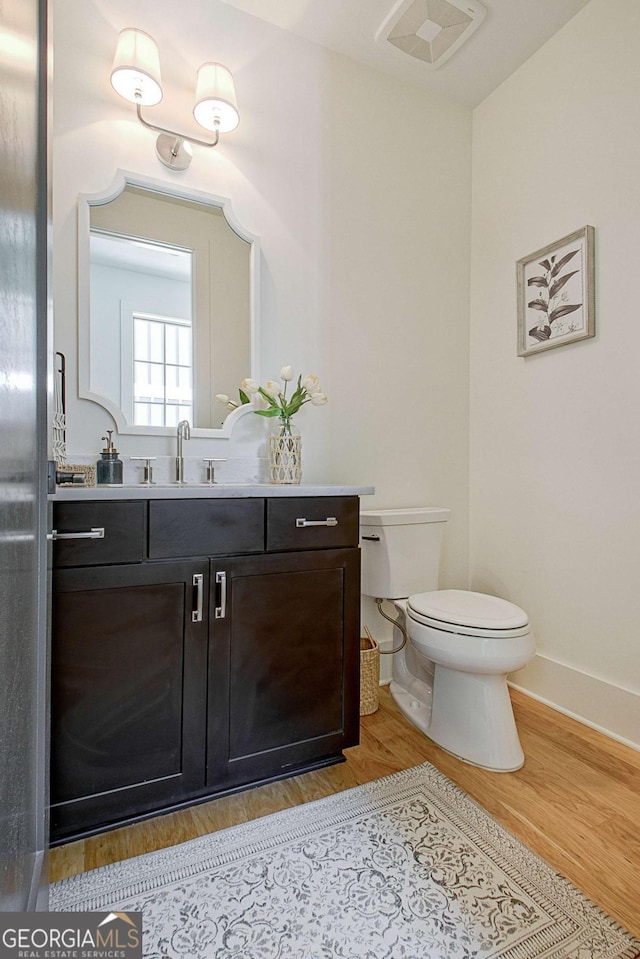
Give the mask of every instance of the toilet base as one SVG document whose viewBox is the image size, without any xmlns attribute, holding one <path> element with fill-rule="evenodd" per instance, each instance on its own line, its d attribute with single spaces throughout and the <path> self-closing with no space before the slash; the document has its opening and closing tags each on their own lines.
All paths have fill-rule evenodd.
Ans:
<svg viewBox="0 0 640 959">
<path fill-rule="evenodd" d="M 390 687 L 391 694 L 405 716 L 434 742 L 446 751 L 467 763 L 496 772 L 514 772 L 524 764 L 524 754 L 519 740 L 505 676 L 481 675 L 455 670 L 436 664 L 432 690 L 424 683 L 417 680 L 406 685 L 393 681 Z"/>
<path fill-rule="evenodd" d="M 431 710 L 432 704 L 431 689 L 421 684 L 424 688 L 420 690 L 411 690 L 393 680 L 390 685 L 390 690 L 392 697 L 406 718 L 428 737 L 431 718 Z"/>
</svg>

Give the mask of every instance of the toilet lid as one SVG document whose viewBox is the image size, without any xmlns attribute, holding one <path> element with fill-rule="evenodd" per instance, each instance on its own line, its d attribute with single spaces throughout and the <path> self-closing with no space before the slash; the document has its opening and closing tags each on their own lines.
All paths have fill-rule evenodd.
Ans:
<svg viewBox="0 0 640 959">
<path fill-rule="evenodd" d="M 417 594 L 409 597 L 408 604 L 409 613 L 415 613 L 419 619 L 425 618 L 439 622 L 474 629 L 497 631 L 519 629 L 528 625 L 528 615 L 519 607 L 507 601 L 487 594 L 458 590 L 441 590 Z"/>
</svg>

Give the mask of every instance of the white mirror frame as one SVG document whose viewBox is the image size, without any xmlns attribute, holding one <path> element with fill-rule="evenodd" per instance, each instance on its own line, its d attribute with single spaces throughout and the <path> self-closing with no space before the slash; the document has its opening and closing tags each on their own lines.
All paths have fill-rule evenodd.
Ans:
<svg viewBox="0 0 640 959">
<path fill-rule="evenodd" d="M 230 228 L 242 239 L 250 244 L 250 320 L 251 368 L 249 375 L 259 381 L 260 338 L 259 332 L 260 280 L 260 238 L 246 230 L 236 219 L 229 199 L 199 191 L 183 188 L 172 183 L 138 175 L 124 170 L 118 170 L 114 181 L 104 192 L 91 194 L 80 194 L 78 200 L 78 394 L 80 398 L 94 402 L 108 411 L 115 421 L 118 433 L 154 436 L 174 435 L 175 429 L 170 427 L 135 426 L 126 422 L 122 410 L 109 398 L 90 389 L 90 216 L 92 207 L 106 204 L 116 199 L 128 185 L 160 194 L 177 197 L 220 209 Z M 241 406 L 226 417 L 221 428 L 191 428 L 192 437 L 228 439 L 239 417 L 253 410 L 252 404 Z"/>
</svg>

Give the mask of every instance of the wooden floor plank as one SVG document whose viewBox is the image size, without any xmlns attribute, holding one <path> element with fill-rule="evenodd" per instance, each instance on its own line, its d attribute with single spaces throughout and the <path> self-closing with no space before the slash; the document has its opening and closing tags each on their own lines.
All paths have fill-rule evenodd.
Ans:
<svg viewBox="0 0 640 959">
<path fill-rule="evenodd" d="M 526 757 L 525 767 L 515 773 L 498 774 L 471 766 L 444 752 L 407 721 L 385 688 L 381 690 L 379 711 L 361 719 L 361 745 L 345 751 L 346 762 L 162 816 L 51 850 L 50 881 L 115 861 L 151 851 L 335 793 L 429 760 L 526 844 L 635 935 L 640 936 L 640 754 L 515 690 L 511 695 Z"/>
<path fill-rule="evenodd" d="M 345 763 L 302 775 L 298 779 L 299 786 L 305 802 L 326 797 L 333 794 L 360 785 L 353 769 L 348 763 Z"/>
</svg>

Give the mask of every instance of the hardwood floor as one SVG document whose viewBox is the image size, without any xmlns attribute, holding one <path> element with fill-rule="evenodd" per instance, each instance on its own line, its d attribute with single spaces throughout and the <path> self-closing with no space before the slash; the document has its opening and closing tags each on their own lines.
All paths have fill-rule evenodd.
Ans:
<svg viewBox="0 0 640 959">
<path fill-rule="evenodd" d="M 355 786 L 428 760 L 463 789 L 511 831 L 636 936 L 640 936 L 640 754 L 514 690 L 512 698 L 526 759 L 523 769 L 509 774 L 491 773 L 466 764 L 443 752 L 404 719 L 386 689 L 381 690 L 379 711 L 361 719 L 361 745 L 346 751 L 347 763 L 271 784 L 56 848 L 50 852 L 50 881 L 177 843 Z"/>
</svg>

